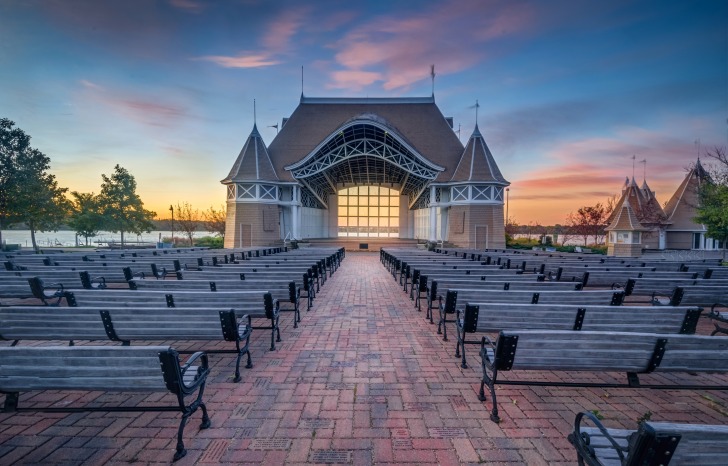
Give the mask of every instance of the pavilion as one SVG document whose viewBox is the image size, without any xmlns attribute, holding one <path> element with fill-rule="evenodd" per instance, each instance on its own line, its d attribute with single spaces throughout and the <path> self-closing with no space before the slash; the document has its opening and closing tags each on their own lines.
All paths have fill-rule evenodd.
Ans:
<svg viewBox="0 0 728 466">
<path fill-rule="evenodd" d="M 225 247 L 242 247 L 278 244 L 282 241 L 329 238 L 367 241 L 388 238 L 403 238 L 433 242 L 445 241 L 461 247 L 488 248 L 505 248 L 504 215 L 504 193 L 509 183 L 503 176 L 477 125 L 466 144 L 462 144 L 453 128 L 453 119 L 443 116 L 433 96 L 408 98 L 316 98 L 302 96 L 295 111 L 280 123 L 280 131 L 267 147 L 255 124 L 227 177 L 220 182 L 227 187 L 227 214 Z"/>
</svg>

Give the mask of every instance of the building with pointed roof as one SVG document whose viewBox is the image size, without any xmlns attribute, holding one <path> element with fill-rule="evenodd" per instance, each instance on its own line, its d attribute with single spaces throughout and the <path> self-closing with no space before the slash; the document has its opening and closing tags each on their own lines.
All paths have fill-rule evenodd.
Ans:
<svg viewBox="0 0 728 466">
<path fill-rule="evenodd" d="M 698 189 L 708 176 L 698 159 L 689 171 L 671 198 L 661 207 L 655 196 L 655 192 L 650 189 L 646 181 L 638 188 L 634 180 L 627 179 L 620 198 L 607 222 L 605 230 L 609 232 L 607 238 L 608 254 L 620 256 L 639 256 L 644 249 L 687 249 L 704 250 L 721 249 L 723 245 L 705 236 L 706 228 L 693 220 L 698 204 Z"/>
<path fill-rule="evenodd" d="M 417 98 L 312 98 L 303 96 L 291 116 L 282 120 L 279 132 L 267 148 L 255 126 L 227 177 L 221 181 L 227 188 L 228 211 L 225 247 L 238 247 L 274 244 L 286 239 L 331 238 L 408 238 L 432 241 L 449 241 L 463 247 L 494 248 L 505 247 L 504 220 L 504 190 L 508 185 L 477 126 L 465 147 L 454 132 L 451 118 L 444 117 L 433 96 Z"/>
</svg>

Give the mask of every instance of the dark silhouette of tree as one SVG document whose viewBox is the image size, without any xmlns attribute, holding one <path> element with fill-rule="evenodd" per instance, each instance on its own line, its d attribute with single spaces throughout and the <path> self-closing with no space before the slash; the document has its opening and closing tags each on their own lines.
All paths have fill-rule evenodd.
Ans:
<svg viewBox="0 0 728 466">
<path fill-rule="evenodd" d="M 223 204 L 219 210 L 217 210 L 212 206 L 207 210 L 203 212 L 204 224 L 207 230 L 215 233 L 219 236 L 224 238 L 225 232 L 226 217 L 227 215 L 226 208 Z"/>
<path fill-rule="evenodd" d="M 572 211 L 567 217 L 567 224 L 574 235 L 583 237 L 585 247 L 588 242 L 588 237 L 593 236 L 595 245 L 599 242 L 599 238 L 604 236 L 604 230 L 606 222 L 612 210 L 598 202 L 595 206 L 584 206 L 579 208 L 575 215 Z"/>
<path fill-rule="evenodd" d="M 189 241 L 189 245 L 193 247 L 193 241 L 194 235 L 200 223 L 201 219 L 200 213 L 198 209 L 193 209 L 191 205 L 186 202 L 180 205 L 178 202 L 176 210 L 177 214 L 175 221 L 179 228 L 187 237 Z"/>
<path fill-rule="evenodd" d="M 102 184 L 100 193 L 98 197 L 100 208 L 104 218 L 104 229 L 113 232 L 121 232 L 121 247 L 124 248 L 124 232 L 131 232 L 139 235 L 145 232 L 150 232 L 154 227 L 152 220 L 157 213 L 144 209 L 142 200 L 136 192 L 136 182 L 134 178 L 128 171 L 117 164 L 114 168 L 114 173 L 109 177 L 102 173 Z"/>
</svg>

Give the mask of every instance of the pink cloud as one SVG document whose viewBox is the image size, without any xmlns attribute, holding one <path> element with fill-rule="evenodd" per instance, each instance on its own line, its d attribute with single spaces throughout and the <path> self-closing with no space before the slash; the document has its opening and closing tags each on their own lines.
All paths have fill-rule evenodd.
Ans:
<svg viewBox="0 0 728 466">
<path fill-rule="evenodd" d="M 243 54 L 236 56 L 205 56 L 193 58 L 192 60 L 209 61 L 225 68 L 261 68 L 275 65 L 280 63 L 280 61 L 273 59 L 267 54 L 252 54 L 248 55 Z"/>
<path fill-rule="evenodd" d="M 85 96 L 98 103 L 105 105 L 113 111 L 143 124 L 160 127 L 170 127 L 176 125 L 181 120 L 190 116 L 187 108 L 169 102 L 165 102 L 158 98 L 150 98 L 136 94 L 128 94 L 121 92 L 110 91 L 99 85 L 83 79 L 81 83 L 85 91 Z"/>
<path fill-rule="evenodd" d="M 350 89 L 359 90 L 377 81 L 382 81 L 382 75 L 376 72 L 360 71 L 335 71 L 331 76 L 333 81 L 329 86 L 333 88 Z"/>
<path fill-rule="evenodd" d="M 500 5 L 494 2 L 464 1 L 452 1 L 408 18 L 375 17 L 370 22 L 355 29 L 331 46 L 336 51 L 335 60 L 346 71 L 376 71 L 382 74 L 384 90 L 404 88 L 429 77 L 429 64 L 436 63 L 436 73 L 455 73 L 473 66 L 487 56 L 483 46 L 500 36 L 519 33 L 527 29 L 534 16 L 527 5 L 514 7 L 508 4 Z M 332 72 L 333 83 L 329 87 L 341 87 L 337 77 L 341 70 Z"/>
<path fill-rule="evenodd" d="M 191 58 L 195 60 L 209 61 L 225 68 L 261 68 L 280 64 L 281 60 L 276 57 L 288 52 L 290 48 L 292 39 L 306 22 L 307 9 L 296 9 L 294 10 L 285 10 L 283 14 L 273 20 L 267 27 L 261 39 L 261 51 L 257 53 L 250 53 L 244 52 L 236 56 L 213 55 Z"/>
<path fill-rule="evenodd" d="M 299 9 L 285 10 L 283 14 L 270 23 L 261 41 L 268 53 L 278 53 L 286 51 L 289 47 L 291 40 L 300 29 L 305 22 L 306 16 L 306 11 Z"/>
</svg>

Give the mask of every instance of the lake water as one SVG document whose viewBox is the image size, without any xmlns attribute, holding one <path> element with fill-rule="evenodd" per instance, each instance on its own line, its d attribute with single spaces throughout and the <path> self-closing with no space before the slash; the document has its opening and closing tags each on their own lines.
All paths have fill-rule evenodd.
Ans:
<svg viewBox="0 0 728 466">
<path fill-rule="evenodd" d="M 76 236 L 74 231 L 58 231 L 56 232 L 36 232 L 36 241 L 39 247 L 71 247 L 76 246 Z M 163 239 L 172 237 L 172 231 L 152 231 L 149 233 L 144 233 L 140 235 L 125 233 L 125 243 L 131 244 L 140 243 L 155 244 Z M 7 244 L 19 244 L 23 247 L 32 247 L 30 230 L 2 230 L 2 241 Z M 109 242 L 117 243 L 121 243 L 121 237 L 119 233 L 105 232 L 100 232 L 97 236 L 89 239 L 89 246 L 106 246 Z M 206 236 L 214 236 L 214 232 L 196 231 L 194 237 L 199 238 Z M 85 245 L 85 238 L 78 236 L 78 245 Z M 182 235 L 180 231 L 174 231 L 174 238 L 187 237 Z"/>
</svg>

